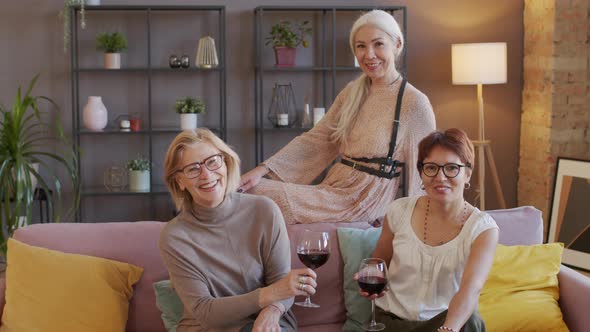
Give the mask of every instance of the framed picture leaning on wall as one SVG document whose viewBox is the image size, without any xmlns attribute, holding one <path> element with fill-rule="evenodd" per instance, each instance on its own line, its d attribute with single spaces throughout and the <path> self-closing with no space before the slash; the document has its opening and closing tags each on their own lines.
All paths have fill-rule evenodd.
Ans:
<svg viewBox="0 0 590 332">
<path fill-rule="evenodd" d="M 552 203 L 549 224 L 548 242 L 563 242 L 565 247 L 562 260 L 564 264 L 590 271 L 590 161 L 565 158 L 559 157 L 557 162 Z"/>
</svg>

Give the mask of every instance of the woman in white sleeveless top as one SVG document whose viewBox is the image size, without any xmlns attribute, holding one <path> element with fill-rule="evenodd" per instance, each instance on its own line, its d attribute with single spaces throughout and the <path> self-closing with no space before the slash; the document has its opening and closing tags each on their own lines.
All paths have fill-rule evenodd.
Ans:
<svg viewBox="0 0 590 332">
<path fill-rule="evenodd" d="M 388 265 L 387 276 L 388 280 L 387 289 L 377 296 L 377 321 L 385 324 L 388 331 L 485 331 L 484 322 L 477 313 L 478 298 L 492 265 L 498 237 L 498 227 L 490 216 L 467 203 L 463 196 L 464 189 L 469 189 L 474 157 L 473 146 L 465 133 L 458 129 L 450 129 L 444 132 L 433 132 L 420 142 L 417 163 L 426 195 L 398 199 L 390 205 L 373 257 L 383 259 Z M 361 292 L 365 297 L 369 294 Z"/>
</svg>

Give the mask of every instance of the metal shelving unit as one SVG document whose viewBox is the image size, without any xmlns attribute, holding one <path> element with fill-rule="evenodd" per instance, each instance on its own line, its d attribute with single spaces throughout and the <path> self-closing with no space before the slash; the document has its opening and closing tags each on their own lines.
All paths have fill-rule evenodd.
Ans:
<svg viewBox="0 0 590 332">
<path fill-rule="evenodd" d="M 406 72 L 407 26 L 407 14 L 405 6 L 332 6 L 328 7 L 320 6 L 261 6 L 254 9 L 255 61 L 255 121 L 256 141 L 255 156 L 257 165 L 269 156 L 265 150 L 265 142 L 280 133 L 300 134 L 308 130 L 304 128 L 274 128 L 265 121 L 266 109 L 264 109 L 265 100 L 270 99 L 264 92 L 264 84 L 270 75 L 285 77 L 289 75 L 299 75 L 306 73 L 321 76 L 321 89 L 322 103 L 327 111 L 334 100 L 338 92 L 336 88 L 337 83 L 342 83 L 337 76 L 338 73 L 360 73 L 360 68 L 347 65 L 338 65 L 337 52 L 350 52 L 349 47 L 343 48 L 337 46 L 337 41 L 342 42 L 342 36 L 339 41 L 336 33 L 339 15 L 345 12 L 352 13 L 358 12 L 357 18 L 362 12 L 379 9 L 389 12 L 396 17 L 406 40 L 400 70 L 405 76 Z M 270 63 L 263 63 L 263 53 L 266 47 L 264 41 L 269 31 L 264 30 L 268 22 L 277 23 L 281 15 L 290 16 L 295 14 L 300 15 L 319 16 L 319 24 L 314 27 L 313 35 L 317 40 L 313 65 L 278 68 Z M 353 20 L 345 20 L 348 24 L 348 31 L 352 25 Z M 347 34 L 345 45 L 348 45 Z"/>
<path fill-rule="evenodd" d="M 180 132 L 180 128 L 157 124 L 153 116 L 159 112 L 171 112 L 154 108 L 154 96 L 157 92 L 153 85 L 154 80 L 168 80 L 173 82 L 176 75 L 193 80 L 203 79 L 201 75 L 211 72 L 217 75 L 219 96 L 217 109 L 208 108 L 208 113 L 218 113 L 217 123 L 207 127 L 226 141 L 226 103 L 225 28 L 225 6 L 124 5 L 103 5 L 99 6 L 85 6 L 86 15 L 96 12 L 107 12 L 113 16 L 132 13 L 141 15 L 145 31 L 146 40 L 140 41 L 145 43 L 146 65 L 133 65 L 116 70 L 100 68 L 95 66 L 80 66 L 81 56 L 95 56 L 95 54 L 81 54 L 79 35 L 80 6 L 72 6 L 69 14 L 71 19 L 71 52 L 72 126 L 75 143 L 87 154 L 93 152 L 93 146 L 84 146 L 80 139 L 101 139 L 107 137 L 114 137 L 120 141 L 121 146 L 116 148 L 124 148 L 128 139 L 138 139 L 147 146 L 148 158 L 151 162 L 163 160 L 164 155 L 156 155 L 154 148 L 157 139 L 163 135 L 170 137 Z M 182 14 L 207 12 L 217 18 L 216 45 L 218 52 L 219 66 L 211 69 L 200 68 L 174 69 L 154 64 L 152 47 L 156 41 L 153 35 L 156 31 L 154 27 L 155 16 L 165 12 L 181 12 Z M 145 81 L 147 98 L 145 114 L 147 118 L 139 131 L 125 132 L 106 127 L 103 131 L 95 132 L 84 129 L 82 125 L 82 110 L 84 106 L 80 98 L 80 81 L 85 75 L 124 78 L 134 74 L 135 79 L 140 78 Z M 96 197 L 147 196 L 153 203 L 154 197 L 168 194 L 166 186 L 161 184 L 160 175 L 150 171 L 151 188 L 149 192 L 111 191 L 95 183 L 81 183 L 81 201 L 76 212 L 76 221 L 84 221 L 83 203 Z M 80 179 L 84 179 L 85 164 L 81 162 L 78 170 Z M 150 203 L 150 217 L 155 220 L 155 205 Z M 100 25 L 100 18 L 92 20 L 92 25 Z M 124 201 L 113 200 L 113 204 L 125 204 Z M 169 209 L 174 210 L 172 204 Z"/>
</svg>

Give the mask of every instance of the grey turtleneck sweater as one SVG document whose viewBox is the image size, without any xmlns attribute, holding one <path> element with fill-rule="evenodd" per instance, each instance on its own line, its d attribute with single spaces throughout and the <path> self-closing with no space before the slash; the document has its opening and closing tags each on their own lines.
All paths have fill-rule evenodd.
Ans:
<svg viewBox="0 0 590 332">
<path fill-rule="evenodd" d="M 258 303 L 260 288 L 274 283 L 287 274 L 291 269 L 289 240 L 281 212 L 275 203 L 266 197 L 246 194 L 230 193 L 219 206 L 212 208 L 200 208 L 182 212 L 168 223 L 161 233 L 159 244 L 161 256 L 169 272 L 171 281 L 184 305 L 183 317 L 177 328 L 177 332 L 192 331 L 237 331 L 242 326 L 254 320 L 261 309 Z M 294 298 L 281 301 L 288 311 L 281 317 L 280 326 L 289 331 L 296 329 L 296 321 L 290 309 Z"/>
</svg>

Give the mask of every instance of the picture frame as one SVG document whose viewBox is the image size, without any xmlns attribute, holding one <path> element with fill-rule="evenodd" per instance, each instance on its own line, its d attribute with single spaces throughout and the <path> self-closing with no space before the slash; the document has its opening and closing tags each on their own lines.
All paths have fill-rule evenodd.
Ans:
<svg viewBox="0 0 590 332">
<path fill-rule="evenodd" d="M 576 268 L 590 271 L 590 217 L 590 199 L 590 161 L 560 157 L 557 160 L 552 203 L 550 213 L 549 230 L 546 242 L 560 242 L 564 243 L 563 263 Z"/>
</svg>

